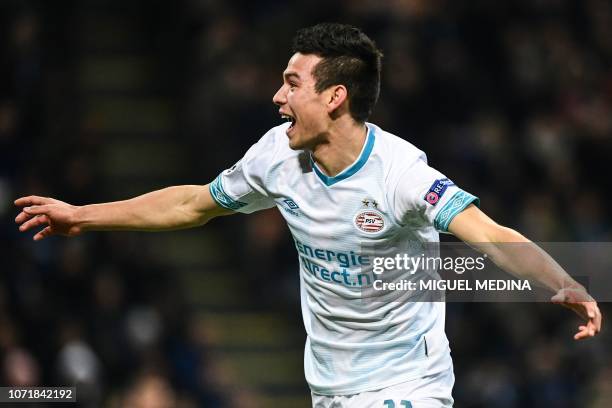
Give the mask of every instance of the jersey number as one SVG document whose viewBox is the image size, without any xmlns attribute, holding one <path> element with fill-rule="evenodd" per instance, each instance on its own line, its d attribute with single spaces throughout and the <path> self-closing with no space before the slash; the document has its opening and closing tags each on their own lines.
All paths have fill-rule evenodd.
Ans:
<svg viewBox="0 0 612 408">
<path fill-rule="evenodd" d="M 385 407 L 386 408 L 395 408 L 396 406 L 395 402 L 392 400 L 385 400 L 383 403 Z M 410 401 L 405 400 L 401 400 L 400 404 L 401 408 L 412 408 L 412 403 L 411 405 Z"/>
</svg>

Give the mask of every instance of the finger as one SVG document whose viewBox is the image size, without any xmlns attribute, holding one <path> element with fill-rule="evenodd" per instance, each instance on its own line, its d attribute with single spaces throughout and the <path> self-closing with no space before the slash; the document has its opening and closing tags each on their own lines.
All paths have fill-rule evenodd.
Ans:
<svg viewBox="0 0 612 408">
<path fill-rule="evenodd" d="M 589 331 L 590 329 L 589 333 L 591 337 L 595 336 L 597 334 L 597 330 L 595 325 L 596 324 L 592 323 L 590 325 Z"/>
<path fill-rule="evenodd" d="M 586 332 L 586 336 L 588 337 L 592 337 L 594 334 L 594 329 L 593 324 L 589 321 L 586 326 L 584 330 Z"/>
<path fill-rule="evenodd" d="M 49 209 L 49 205 L 33 205 L 35 206 L 24 207 L 22 210 L 28 214 L 33 215 L 43 214 L 47 213 Z"/>
<path fill-rule="evenodd" d="M 34 227 L 37 227 L 41 225 L 48 224 L 48 220 L 49 221 L 47 216 L 41 215 L 43 216 L 36 216 L 24 223 L 19 227 L 20 232 L 24 232 Z"/>
<path fill-rule="evenodd" d="M 19 224 L 22 224 L 27 221 L 35 217 L 37 217 L 41 215 L 29 214 L 27 213 L 22 211 L 15 219 L 15 222 Z"/>
<path fill-rule="evenodd" d="M 564 302 L 566 297 L 560 294 L 557 294 L 551 298 L 551 302 L 555 304 L 560 304 Z"/>
<path fill-rule="evenodd" d="M 46 227 L 35 235 L 34 235 L 33 239 L 34 241 L 38 241 L 43 239 L 49 236 L 54 235 L 50 226 L 48 226 Z"/>
<path fill-rule="evenodd" d="M 589 302 L 584 304 L 585 310 L 588 317 L 588 324 L 591 325 L 594 331 L 594 334 L 598 333 L 601 329 L 601 313 L 596 303 L 594 302 Z"/>
<path fill-rule="evenodd" d="M 587 326 L 579 326 L 579 330 L 578 333 L 575 334 L 574 339 L 577 340 L 581 340 L 586 338 L 589 337 L 589 332 Z"/>
<path fill-rule="evenodd" d="M 28 196 L 26 197 L 22 197 L 15 200 L 14 203 L 17 206 L 44 205 L 52 202 L 52 199 L 46 197 L 36 196 Z"/>
<path fill-rule="evenodd" d="M 22 222 L 26 221 L 32 217 L 34 215 L 31 215 L 22 211 L 22 212 L 19 213 L 15 219 L 15 222 L 19 224 L 24 223 Z"/>
<path fill-rule="evenodd" d="M 574 337 L 575 340 L 580 340 L 591 337 L 594 337 L 596 333 L 595 326 L 592 322 L 588 322 L 587 325 L 585 325 L 579 326 L 579 331 Z"/>
<path fill-rule="evenodd" d="M 594 316 L 593 321 L 595 326 L 596 332 L 597 333 L 601 332 L 602 321 L 602 317 L 601 312 L 597 305 L 595 303 L 594 308 Z"/>
</svg>

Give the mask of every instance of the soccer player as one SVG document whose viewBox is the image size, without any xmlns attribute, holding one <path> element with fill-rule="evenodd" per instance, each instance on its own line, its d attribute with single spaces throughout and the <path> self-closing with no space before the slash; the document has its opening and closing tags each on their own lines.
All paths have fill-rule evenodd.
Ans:
<svg viewBox="0 0 612 408">
<path fill-rule="evenodd" d="M 445 309 L 443 302 L 386 302 L 364 299 L 364 289 L 373 285 L 369 275 L 362 272 L 371 267 L 372 259 L 364 250 L 370 243 L 388 253 L 411 253 L 411 243 L 438 243 L 440 232 L 448 232 L 486 252 L 495 263 L 516 276 L 536 282 L 556 293 L 552 300 L 576 311 L 584 321 L 574 339 L 593 337 L 600 329 L 602 317 L 595 301 L 545 253 L 516 231 L 496 224 L 479 209 L 477 199 L 427 164 L 425 154 L 414 146 L 367 121 L 379 95 L 381 54 L 371 39 L 355 27 L 338 24 L 321 24 L 299 31 L 294 39 L 292 56 L 283 74 L 283 83 L 272 99 L 288 123 L 272 128 L 247 151 L 243 158 L 207 185 L 174 186 L 124 201 L 76 206 L 50 198 L 35 196 L 20 198 L 14 202 L 24 210 L 15 218 L 21 231 L 44 227 L 33 236 L 37 241 L 53 235 L 75 236 L 86 231 L 101 230 L 163 231 L 200 226 L 215 217 L 239 212 L 250 213 L 276 206 L 287 221 L 299 256 L 302 312 L 307 335 L 305 351 L 305 376 L 312 391 L 313 407 L 346 407 L 427 408 L 452 406 L 453 371 L 448 342 L 444 331 Z M 527 249 L 518 254 L 504 249 L 507 242 L 524 243 Z"/>
</svg>

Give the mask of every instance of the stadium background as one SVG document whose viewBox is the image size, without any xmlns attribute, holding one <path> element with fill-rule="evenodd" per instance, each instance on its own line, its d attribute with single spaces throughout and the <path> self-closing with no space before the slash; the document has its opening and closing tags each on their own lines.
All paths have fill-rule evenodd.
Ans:
<svg viewBox="0 0 612 408">
<path fill-rule="evenodd" d="M 538 241 L 611 241 L 609 163 L 612 156 L 612 2 L 601 0 L 518 0 L 510 2 L 431 0 L 359 1 L 225 1 L 215 0 L 147 1 L 39 1 L 1 0 L 0 7 L 0 362 L 1 385 L 53 385 L 79 383 L 79 406 L 280 407 L 308 406 L 309 396 L 302 372 L 303 330 L 299 310 L 296 258 L 286 226 L 276 210 L 215 220 L 204 229 L 162 234 L 126 233 L 94 233 L 75 239 L 51 239 L 34 244 L 30 234 L 18 234 L 12 199 L 25 194 L 49 195 L 76 204 L 121 199 L 172 184 L 205 184 L 234 163 L 255 140 L 281 120 L 270 99 L 280 84 L 294 30 L 323 20 L 355 23 L 373 37 L 385 53 L 382 94 L 372 121 L 414 143 L 428 153 L 430 163 L 482 198 L 483 208 L 490 216 Z M 579 321 L 568 311 L 549 304 L 449 304 L 446 324 L 455 362 L 457 407 L 609 407 L 612 403 L 612 341 L 607 329 L 595 340 L 576 344 L 571 338 Z M 610 305 L 602 305 L 605 318 L 612 316 Z"/>
</svg>

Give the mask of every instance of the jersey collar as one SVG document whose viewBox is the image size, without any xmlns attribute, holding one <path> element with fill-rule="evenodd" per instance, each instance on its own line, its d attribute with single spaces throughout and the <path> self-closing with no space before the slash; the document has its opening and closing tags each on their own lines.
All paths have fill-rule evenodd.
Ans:
<svg viewBox="0 0 612 408">
<path fill-rule="evenodd" d="M 316 174 L 326 186 L 330 186 L 353 175 L 363 167 L 367 161 L 373 149 L 375 139 L 375 135 L 372 126 L 366 125 L 368 128 L 368 132 L 364 146 L 359 156 L 355 162 L 334 177 L 329 177 L 322 172 L 312 158 L 312 154 L 309 156 L 312 168 Z"/>
</svg>

